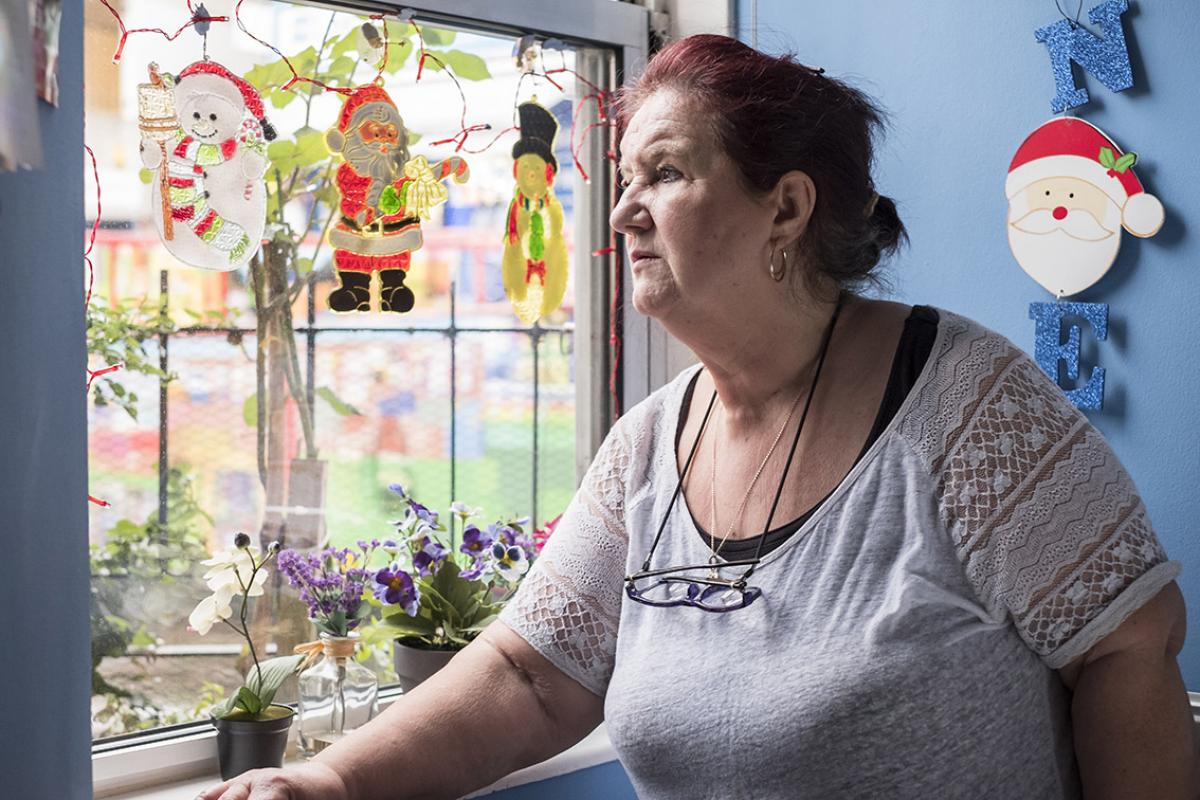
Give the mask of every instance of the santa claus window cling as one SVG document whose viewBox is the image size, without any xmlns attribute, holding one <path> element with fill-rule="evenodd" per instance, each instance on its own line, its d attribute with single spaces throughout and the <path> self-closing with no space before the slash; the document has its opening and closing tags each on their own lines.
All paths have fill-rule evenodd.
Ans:
<svg viewBox="0 0 1200 800">
<path fill-rule="evenodd" d="M 415 299 L 412 290 L 404 284 L 412 252 L 422 247 L 421 219 L 429 219 L 431 208 L 447 200 L 448 192 L 442 181 L 452 178 L 458 184 L 466 181 L 469 173 L 466 161 L 455 155 L 431 165 L 425 156 L 410 157 L 404 123 L 390 95 L 380 86 L 372 84 L 358 88 L 346 97 L 335 127 L 326 132 L 327 148 L 343 162 L 337 167 L 336 182 L 340 197 L 338 217 L 329 234 L 339 286 L 328 294 L 329 309 L 340 313 L 370 311 L 372 275 L 379 274 L 379 306 L 381 311 L 402 313 L 413 309 Z"/>
</svg>

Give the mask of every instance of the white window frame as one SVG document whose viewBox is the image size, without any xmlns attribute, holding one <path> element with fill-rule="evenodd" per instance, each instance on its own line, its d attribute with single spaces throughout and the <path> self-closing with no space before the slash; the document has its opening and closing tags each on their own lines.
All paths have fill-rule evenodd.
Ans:
<svg viewBox="0 0 1200 800">
<path fill-rule="evenodd" d="M 598 83 L 616 85 L 643 69 L 648 52 L 649 12 L 641 6 L 608 0 L 422 0 L 402 4 L 349 1 L 310 2 L 293 0 L 330 9 L 374 13 L 412 9 L 418 22 L 489 33 L 536 34 L 575 45 L 603 48 L 613 52 L 613 74 L 598 74 L 599 64 L 577 64 L 577 71 Z M 125 736 L 92 746 L 93 797 L 146 797 L 145 789 L 217 774 L 216 733 L 207 722 L 200 722 Z M 609 388 L 611 355 L 608 316 L 612 288 L 607 269 L 598 269 L 590 247 L 577 247 L 573 267 L 576 277 L 576 473 L 581 478 L 613 420 Z M 663 328 L 632 309 L 630 264 L 619 242 L 616 255 L 622 262 L 623 347 L 621 396 L 624 409 L 634 405 L 667 380 L 668 344 Z M 590 137 L 580 156 L 596 190 L 576 194 L 576 230 L 587 232 L 587 242 L 607 242 L 613 184 L 603 136 Z M 498 783 L 496 789 L 547 778 L 616 759 L 602 726 L 577 747 Z M 393 702 L 399 691 L 381 693 L 381 707 Z"/>
</svg>

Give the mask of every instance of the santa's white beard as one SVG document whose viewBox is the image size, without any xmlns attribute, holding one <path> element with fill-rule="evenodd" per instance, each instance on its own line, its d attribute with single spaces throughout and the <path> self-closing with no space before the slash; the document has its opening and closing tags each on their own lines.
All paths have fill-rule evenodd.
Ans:
<svg viewBox="0 0 1200 800">
<path fill-rule="evenodd" d="M 366 196 L 367 204 L 377 210 L 382 191 L 397 178 L 393 154 L 383 153 L 377 148 L 362 143 L 359 136 L 352 134 L 348 139 L 343 155 L 357 173 L 372 178 Z"/>
<path fill-rule="evenodd" d="M 1010 247 L 1022 269 L 1046 289 L 1057 296 L 1073 295 L 1096 283 L 1107 271 L 1115 260 L 1120 244 L 1120 230 L 1103 239 L 1092 241 L 1076 238 L 1060 229 L 1045 233 L 1026 233 L 1010 223 L 1007 228 Z"/>
</svg>

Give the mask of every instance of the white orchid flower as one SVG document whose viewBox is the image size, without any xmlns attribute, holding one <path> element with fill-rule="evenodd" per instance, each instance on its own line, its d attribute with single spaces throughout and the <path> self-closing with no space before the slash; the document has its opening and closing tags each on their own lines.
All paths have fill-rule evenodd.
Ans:
<svg viewBox="0 0 1200 800">
<path fill-rule="evenodd" d="M 248 591 L 248 596 L 261 596 L 264 592 L 264 585 L 268 576 L 266 569 L 259 569 L 255 574 L 254 565 L 259 562 L 259 552 L 257 548 L 248 547 L 227 550 L 217 554 L 212 558 L 202 561 L 202 565 L 212 567 L 203 576 L 208 588 L 214 592 L 218 592 L 228 587 L 230 595 L 241 592 L 244 586 Z"/>
<path fill-rule="evenodd" d="M 200 635 L 206 635 L 216 623 L 229 618 L 232 614 L 231 600 L 237 588 L 229 583 L 217 589 L 214 594 L 202 599 L 189 616 L 189 627 L 194 630 Z"/>
</svg>

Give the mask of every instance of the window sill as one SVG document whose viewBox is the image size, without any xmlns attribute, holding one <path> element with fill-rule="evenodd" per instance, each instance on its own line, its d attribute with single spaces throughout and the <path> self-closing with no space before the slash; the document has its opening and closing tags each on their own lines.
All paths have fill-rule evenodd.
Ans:
<svg viewBox="0 0 1200 800">
<path fill-rule="evenodd" d="M 140 788 L 128 789 L 128 781 L 124 782 L 126 789 L 114 782 L 115 776 L 106 773 L 103 754 L 93 757 L 95 788 L 94 797 L 109 800 L 192 800 L 203 790 L 220 782 L 216 770 L 215 731 L 209 731 L 166 744 L 150 743 L 133 749 L 140 761 L 162 763 L 165 747 L 173 748 L 172 757 L 181 757 L 168 767 L 145 770 L 139 773 Z M 469 796 L 480 797 L 502 790 L 549 779 L 616 760 L 605 726 L 601 725 L 573 747 L 543 762 L 520 770 Z M 185 780 L 172 780 L 163 776 L 169 771 L 174 778 L 186 770 L 193 776 Z M 126 750 L 121 756 L 127 759 L 135 754 Z"/>
</svg>

